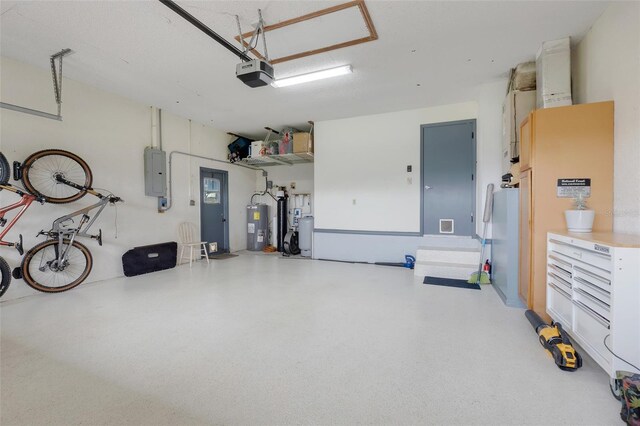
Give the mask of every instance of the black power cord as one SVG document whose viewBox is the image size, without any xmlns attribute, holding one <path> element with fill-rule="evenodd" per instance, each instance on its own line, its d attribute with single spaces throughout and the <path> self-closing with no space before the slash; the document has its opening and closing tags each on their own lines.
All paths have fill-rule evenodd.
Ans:
<svg viewBox="0 0 640 426">
<path fill-rule="evenodd" d="M 640 370 L 640 368 L 631 363 L 624 359 L 619 356 L 612 351 L 607 344 L 606 339 L 611 335 L 609 334 L 605 336 L 603 340 L 603 343 L 606 349 L 616 358 L 624 362 L 630 366 L 636 369 L 636 370 Z"/>
</svg>

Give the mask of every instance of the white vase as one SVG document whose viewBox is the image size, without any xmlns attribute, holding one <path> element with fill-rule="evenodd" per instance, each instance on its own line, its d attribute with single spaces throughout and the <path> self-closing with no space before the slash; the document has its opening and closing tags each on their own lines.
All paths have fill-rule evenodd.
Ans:
<svg viewBox="0 0 640 426">
<path fill-rule="evenodd" d="M 568 231 L 573 232 L 587 233 L 592 232 L 592 230 L 595 214 L 595 210 L 565 210 L 565 217 Z"/>
</svg>

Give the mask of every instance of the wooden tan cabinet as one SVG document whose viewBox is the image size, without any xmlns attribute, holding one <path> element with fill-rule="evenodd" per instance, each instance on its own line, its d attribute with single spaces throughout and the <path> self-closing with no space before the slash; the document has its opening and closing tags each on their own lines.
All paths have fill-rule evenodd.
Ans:
<svg viewBox="0 0 640 426">
<path fill-rule="evenodd" d="M 594 231 L 612 231 L 613 185 L 613 153 L 614 107 L 613 102 L 594 103 L 535 110 L 521 123 L 521 191 L 520 224 L 521 229 L 519 293 L 526 305 L 547 320 L 551 319 L 546 313 L 546 244 L 547 232 L 566 229 L 564 211 L 571 208 L 572 199 L 557 197 L 557 179 L 570 178 L 591 178 L 591 195 L 588 199 L 588 206 L 595 211 Z"/>
</svg>

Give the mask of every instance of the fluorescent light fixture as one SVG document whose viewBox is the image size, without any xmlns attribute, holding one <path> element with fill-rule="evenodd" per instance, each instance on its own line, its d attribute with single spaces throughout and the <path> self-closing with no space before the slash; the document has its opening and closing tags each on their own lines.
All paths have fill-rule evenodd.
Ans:
<svg viewBox="0 0 640 426">
<path fill-rule="evenodd" d="M 331 78 L 352 73 L 352 69 L 351 65 L 346 65 L 338 67 L 294 76 L 293 76 L 275 80 L 272 84 L 273 87 L 284 87 L 299 84 L 310 82 L 323 79 Z"/>
</svg>

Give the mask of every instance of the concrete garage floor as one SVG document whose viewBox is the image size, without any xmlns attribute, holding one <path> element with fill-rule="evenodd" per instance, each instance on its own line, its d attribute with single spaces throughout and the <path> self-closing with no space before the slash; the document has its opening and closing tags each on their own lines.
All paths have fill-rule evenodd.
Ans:
<svg viewBox="0 0 640 426">
<path fill-rule="evenodd" d="M 561 372 L 543 350 L 522 311 L 505 307 L 491 287 L 476 291 L 422 285 L 408 269 L 288 259 L 245 253 L 236 258 L 184 266 L 165 272 L 83 285 L 62 295 L 41 294 L 1 304 L 1 424 L 6 425 L 89 425 L 294 424 L 619 424 L 619 404 L 610 396 L 607 375 L 588 357 L 580 372 Z"/>
</svg>

